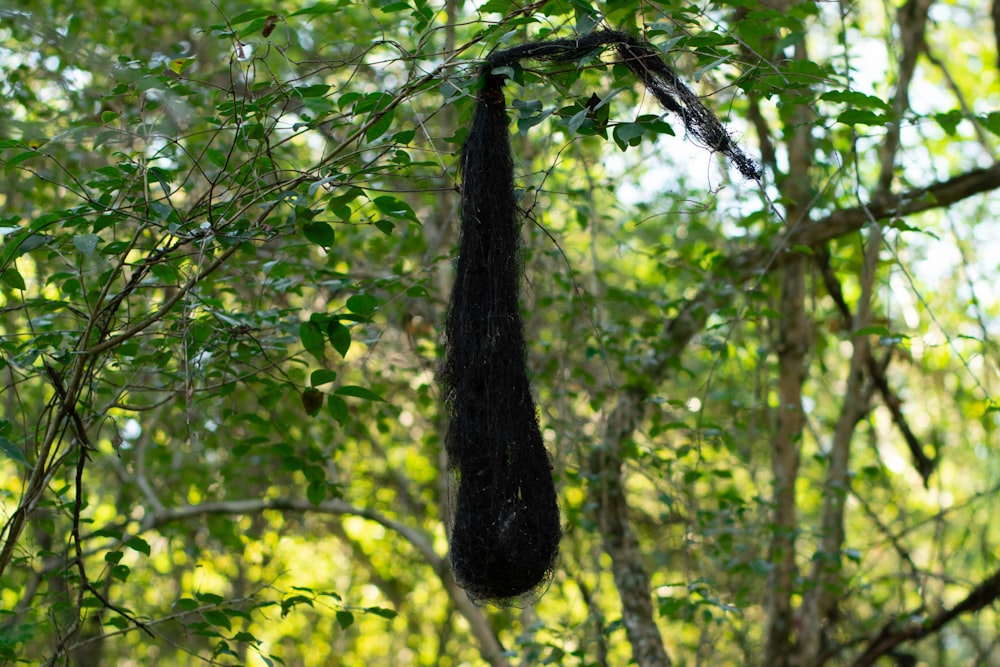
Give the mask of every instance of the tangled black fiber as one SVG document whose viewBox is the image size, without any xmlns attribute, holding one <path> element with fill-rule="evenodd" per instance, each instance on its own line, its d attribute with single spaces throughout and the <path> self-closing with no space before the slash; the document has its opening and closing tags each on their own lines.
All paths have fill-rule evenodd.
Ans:
<svg viewBox="0 0 1000 667">
<path fill-rule="evenodd" d="M 529 597 L 554 569 L 561 532 L 559 512 L 550 462 L 542 440 L 525 365 L 526 348 L 519 306 L 520 245 L 508 127 L 501 77 L 486 74 L 462 157 L 462 226 L 456 277 L 446 324 L 447 357 L 442 372 L 442 382 L 447 388 L 452 418 L 445 443 L 451 468 L 456 472 L 458 485 L 453 512 L 450 555 L 455 578 L 473 600 L 503 605 Z"/>
<path fill-rule="evenodd" d="M 461 235 L 455 282 L 445 326 L 446 357 L 439 376 L 451 413 L 446 442 L 449 466 L 457 481 L 452 518 L 450 558 L 455 578 L 474 601 L 502 606 L 532 601 L 548 583 L 556 565 L 561 534 L 560 516 L 550 460 L 544 446 L 526 369 L 526 346 L 519 306 L 521 247 L 502 74 L 494 70 L 527 59 L 557 62 L 577 61 L 608 45 L 615 45 L 622 60 L 665 108 L 680 115 L 689 131 L 712 148 L 726 154 L 747 178 L 759 178 L 758 166 L 741 152 L 725 129 L 652 49 L 622 32 L 603 29 L 577 39 L 560 39 L 525 44 L 490 54 L 483 69 L 475 112 L 461 156 L 462 188 Z"/>
</svg>

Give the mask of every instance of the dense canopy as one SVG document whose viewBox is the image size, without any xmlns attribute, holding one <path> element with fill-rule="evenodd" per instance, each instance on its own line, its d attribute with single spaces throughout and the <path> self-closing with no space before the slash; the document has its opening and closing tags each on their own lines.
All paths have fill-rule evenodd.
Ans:
<svg viewBox="0 0 1000 667">
<path fill-rule="evenodd" d="M 0 14 L 0 663 L 39 665 L 715 665 L 1000 665 L 1000 337 L 1000 55 L 1000 2 L 909 0 L 904 3 L 723 0 L 719 3 L 423 0 L 161 3 L 6 0 Z M 520 252 L 507 267 L 521 297 L 505 302 L 504 318 L 520 315 L 527 377 L 515 373 L 525 424 L 533 400 L 561 515 L 558 561 L 539 563 L 546 587 L 511 608 L 474 604 L 448 559 L 451 529 L 476 536 L 476 521 L 459 522 L 447 435 L 457 388 L 483 389 L 481 380 L 442 371 L 466 190 L 460 163 L 487 61 L 503 80 Z M 629 49 L 595 50 L 571 59 L 489 61 L 490 55 L 538 40 L 578 40 L 605 29 L 650 45 L 691 95 L 683 106 L 664 108 L 621 60 Z M 690 121 L 698 107 L 719 120 L 728 141 Z M 504 424 L 490 403 L 472 402 L 497 428 Z M 514 484 L 506 493 L 512 508 L 526 490 Z"/>
</svg>

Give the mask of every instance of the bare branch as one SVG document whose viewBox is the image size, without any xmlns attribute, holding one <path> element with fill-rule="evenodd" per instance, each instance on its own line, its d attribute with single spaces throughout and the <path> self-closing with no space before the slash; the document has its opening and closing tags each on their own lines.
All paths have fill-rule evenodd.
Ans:
<svg viewBox="0 0 1000 667">
<path fill-rule="evenodd" d="M 960 602 L 953 607 L 922 621 L 916 620 L 920 612 L 903 615 L 904 623 L 892 622 L 885 625 L 879 635 L 872 639 L 862 653 L 853 663 L 854 667 L 868 667 L 875 664 L 878 658 L 891 652 L 902 643 L 920 640 L 939 631 L 950 622 L 962 615 L 976 612 L 996 602 L 1000 597 L 1000 569 L 977 586 Z"/>
<path fill-rule="evenodd" d="M 885 363 L 879 363 L 869 349 L 866 362 L 868 373 L 892 416 L 893 422 L 901 433 L 911 453 L 914 464 L 921 476 L 926 487 L 937 463 L 926 455 L 921 444 L 915 435 L 902 411 L 902 401 L 898 395 L 889 385 L 885 369 L 891 355 L 887 355 Z M 850 330 L 853 317 L 844 297 L 841 286 L 830 265 L 828 252 L 824 249 L 816 252 L 815 259 L 827 290 L 844 319 L 845 328 Z"/>
<path fill-rule="evenodd" d="M 797 252 L 781 251 L 798 245 L 819 246 L 833 239 L 857 231 L 866 223 L 951 205 L 960 200 L 1000 187 L 1000 164 L 986 169 L 974 170 L 948 180 L 881 199 L 859 207 L 839 210 L 814 223 L 796 225 L 775 240 L 773 248 L 755 249 L 735 255 L 726 264 L 730 271 L 719 271 L 717 280 L 705 285 L 695 297 L 684 305 L 677 316 L 666 324 L 663 338 L 668 347 L 640 373 L 646 382 L 626 389 L 629 405 L 640 406 L 652 387 L 669 375 L 672 360 L 677 359 L 691 340 L 702 330 L 709 315 L 730 301 L 736 292 L 733 287 L 784 265 L 793 259 L 801 261 L 804 256 Z M 616 565 L 616 577 L 627 576 L 626 563 L 630 562 L 626 548 L 632 531 L 626 522 L 620 525 L 615 543 L 607 536 L 605 546 Z M 608 420 L 618 420 L 622 426 L 614 436 L 610 433 L 606 436 L 606 447 L 629 436 L 641 419 L 641 413 L 624 420 L 612 412 Z M 603 475 L 616 475 L 620 487 L 620 469 L 607 459 L 591 466 Z M 615 479 L 602 477 L 601 488 L 603 493 L 616 490 Z M 787 469 L 783 475 L 792 474 L 796 456 L 786 457 Z M 644 616 L 642 610 L 624 610 L 640 618 Z M 597 499 L 603 504 L 612 500 L 609 495 Z M 793 508 L 795 503 L 780 501 L 776 496 L 775 501 Z M 793 530 L 794 521 L 785 517 L 789 530 Z M 640 596 L 629 594 L 629 600 L 638 600 Z M 616 560 L 612 549 L 620 555 Z M 721 284 L 727 277 L 730 282 Z"/>
<path fill-rule="evenodd" d="M 893 103 L 894 118 L 889 125 L 885 140 L 881 147 L 881 156 L 880 173 L 876 191 L 881 193 L 890 191 L 895 170 L 895 160 L 900 144 L 900 132 L 903 114 L 909 107 L 909 89 L 915 69 L 917 58 L 925 46 L 924 37 L 929 8 L 933 0 L 909 0 L 898 10 L 897 19 L 903 50 L 900 56 L 896 87 Z"/>
<path fill-rule="evenodd" d="M 703 286 L 697 295 L 683 306 L 678 315 L 666 324 L 664 339 L 669 341 L 669 349 L 642 371 L 647 376 L 659 382 L 668 370 L 670 361 L 678 356 L 694 336 L 701 331 L 708 317 L 719 308 L 728 304 L 736 292 L 734 287 L 772 271 L 801 255 L 791 249 L 799 246 L 818 247 L 832 240 L 857 231 L 870 222 L 906 216 L 938 208 L 945 208 L 970 197 L 1000 188 L 1000 162 L 988 168 L 972 170 L 950 179 L 894 195 L 890 195 L 857 207 L 841 209 L 815 222 L 796 225 L 787 232 L 776 237 L 768 248 L 756 248 L 733 255 L 716 275 L 717 279 Z"/>
</svg>

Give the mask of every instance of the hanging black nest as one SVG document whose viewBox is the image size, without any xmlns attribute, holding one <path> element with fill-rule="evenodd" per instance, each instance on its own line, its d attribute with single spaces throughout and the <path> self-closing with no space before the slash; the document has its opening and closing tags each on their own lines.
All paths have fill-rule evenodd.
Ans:
<svg viewBox="0 0 1000 667">
<path fill-rule="evenodd" d="M 652 49 L 620 31 L 600 30 L 580 38 L 527 43 L 490 55 L 483 69 L 477 105 L 461 159 L 462 185 L 461 236 L 454 288 L 445 326 L 446 358 L 439 376 L 451 414 L 446 443 L 449 465 L 457 481 L 453 510 L 450 556 L 455 578 L 474 601 L 505 605 L 532 601 L 546 586 L 556 566 L 561 531 L 559 511 L 550 461 L 543 442 L 526 369 L 526 348 L 519 304 L 521 253 L 511 153 L 502 76 L 493 70 L 527 59 L 566 62 L 577 61 L 604 46 L 615 44 L 620 58 L 665 108 L 681 116 L 688 131 L 713 149 L 726 154 L 746 177 L 759 178 L 758 166 L 741 152 L 725 129 Z"/>
</svg>

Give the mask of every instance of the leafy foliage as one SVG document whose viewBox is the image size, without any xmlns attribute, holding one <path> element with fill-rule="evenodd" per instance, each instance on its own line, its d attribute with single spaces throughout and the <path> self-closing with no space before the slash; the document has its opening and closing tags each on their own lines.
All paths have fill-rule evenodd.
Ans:
<svg viewBox="0 0 1000 667">
<path fill-rule="evenodd" d="M 544 3 L 290 2 L 277 9 L 245 4 L 9 3 L 0 9 L 0 372 L 0 508 L 0 663 L 101 665 L 142 657 L 149 664 L 316 665 L 336 655 L 342 664 L 665 664 L 875 664 L 876 660 L 996 665 L 999 535 L 991 511 L 1000 482 L 997 448 L 996 188 L 1000 185 L 995 47 L 982 38 L 985 7 L 970 2 L 874 11 L 864 6 L 727 2 L 707 6 L 565 0 Z M 524 249 L 524 329 L 543 440 L 551 455 L 563 519 L 562 555 L 549 590 L 532 609 L 475 608 L 449 575 L 446 528 L 450 496 L 441 438 L 447 427 L 435 376 L 457 237 L 457 158 L 472 111 L 480 62 L 492 50 L 532 40 L 585 34 L 605 24 L 649 39 L 766 167 L 763 185 L 743 183 L 641 94 L 624 66 L 596 55 L 568 65 L 509 66 L 507 87 Z"/>
</svg>

